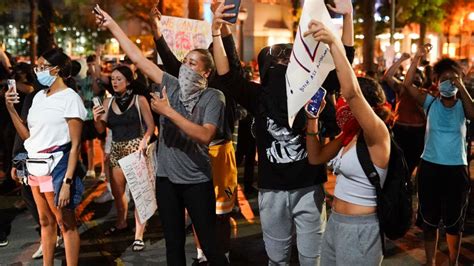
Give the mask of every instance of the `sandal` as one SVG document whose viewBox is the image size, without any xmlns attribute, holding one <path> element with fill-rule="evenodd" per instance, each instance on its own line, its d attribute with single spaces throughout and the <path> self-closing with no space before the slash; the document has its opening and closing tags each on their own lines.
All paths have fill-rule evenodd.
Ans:
<svg viewBox="0 0 474 266">
<path fill-rule="evenodd" d="M 132 251 L 136 252 L 140 252 L 140 251 L 144 250 L 145 246 L 145 244 L 143 240 L 137 239 L 133 242 L 132 247 Z"/>
<path fill-rule="evenodd" d="M 105 236 L 111 236 L 115 235 L 128 231 L 129 227 L 127 226 L 123 228 L 120 228 L 120 229 L 115 226 L 113 226 L 106 231 L 104 233 Z"/>
</svg>

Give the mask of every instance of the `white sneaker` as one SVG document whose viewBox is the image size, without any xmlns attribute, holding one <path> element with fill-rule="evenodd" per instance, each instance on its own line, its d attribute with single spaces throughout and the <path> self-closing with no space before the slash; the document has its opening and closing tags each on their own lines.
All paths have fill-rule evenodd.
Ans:
<svg viewBox="0 0 474 266">
<path fill-rule="evenodd" d="M 107 183 L 107 189 L 98 197 L 94 199 L 94 202 L 97 203 L 104 203 L 109 201 L 114 200 L 114 198 L 111 192 L 110 183 Z"/>
<path fill-rule="evenodd" d="M 43 257 L 42 246 L 40 242 L 40 245 L 36 252 L 32 255 L 32 259 L 39 259 Z"/>
<path fill-rule="evenodd" d="M 105 173 L 100 173 L 99 178 L 98 176 L 98 181 L 101 182 L 106 182 L 107 179 Z"/>
<path fill-rule="evenodd" d="M 96 174 L 94 170 L 88 170 L 86 173 L 86 178 L 95 178 L 96 176 Z"/>
</svg>

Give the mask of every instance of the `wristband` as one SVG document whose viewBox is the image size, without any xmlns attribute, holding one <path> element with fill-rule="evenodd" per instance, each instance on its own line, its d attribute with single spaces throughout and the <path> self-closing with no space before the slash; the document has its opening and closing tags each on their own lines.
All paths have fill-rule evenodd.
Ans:
<svg viewBox="0 0 474 266">
<path fill-rule="evenodd" d="M 307 116 L 307 119 L 311 120 L 315 120 L 319 118 L 319 116 L 313 117 L 311 117 Z"/>
<path fill-rule="evenodd" d="M 68 184 L 68 185 L 72 184 L 72 178 L 67 178 L 66 176 L 63 180 L 63 184 Z"/>
<path fill-rule="evenodd" d="M 212 37 L 218 37 L 222 35 L 220 34 L 218 34 L 214 35 L 213 33 Z"/>
<path fill-rule="evenodd" d="M 318 136 L 319 134 L 319 132 L 306 132 L 306 135 L 309 136 Z"/>
</svg>

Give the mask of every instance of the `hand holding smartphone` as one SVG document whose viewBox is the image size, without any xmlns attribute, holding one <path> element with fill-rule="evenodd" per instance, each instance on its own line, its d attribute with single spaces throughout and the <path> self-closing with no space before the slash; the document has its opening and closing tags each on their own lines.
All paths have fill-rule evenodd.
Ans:
<svg viewBox="0 0 474 266">
<path fill-rule="evenodd" d="M 19 103 L 19 97 L 16 88 L 16 80 L 14 79 L 8 79 L 7 82 L 8 88 L 8 92 L 9 90 L 11 94 L 14 94 L 15 98 L 14 102 L 12 103 Z"/>
<path fill-rule="evenodd" d="M 103 108 L 102 103 L 102 102 L 100 98 L 101 97 L 96 96 L 92 98 L 94 108 L 101 107 L 102 110 L 100 112 L 101 114 L 106 112 L 105 111 Z"/>
<path fill-rule="evenodd" d="M 322 103 L 324 99 L 326 94 L 326 90 L 322 87 L 318 89 L 318 90 L 314 95 L 306 106 L 306 112 L 314 117 L 318 117 L 320 108 Z"/>
<path fill-rule="evenodd" d="M 225 0 L 224 6 L 225 5 L 234 5 L 234 7 L 230 9 L 225 10 L 224 13 L 224 14 L 228 14 L 228 13 L 232 14 L 232 13 L 236 15 L 232 17 L 226 17 L 223 19 L 233 24 L 235 24 L 236 23 L 239 11 L 240 10 L 241 0 Z"/>
</svg>

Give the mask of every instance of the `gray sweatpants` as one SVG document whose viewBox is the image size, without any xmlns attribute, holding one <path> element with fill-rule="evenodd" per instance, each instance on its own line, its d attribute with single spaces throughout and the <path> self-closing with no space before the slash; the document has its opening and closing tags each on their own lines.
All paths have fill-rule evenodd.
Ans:
<svg viewBox="0 0 474 266">
<path fill-rule="evenodd" d="M 362 265 L 367 266 L 380 265 L 383 258 L 382 245 L 379 230 L 379 224 L 376 214 L 360 216 L 351 216 L 339 214 L 332 210 L 326 230 L 324 234 L 321 255 L 321 265 L 325 266 L 330 265 L 344 266 L 349 265 L 353 266 Z"/>
<path fill-rule="evenodd" d="M 296 240 L 299 256 L 300 265 L 318 265 L 319 261 L 322 236 L 324 230 L 326 219 L 324 200 L 324 191 L 321 185 L 288 191 L 260 189 L 258 194 L 260 216 L 264 242 L 266 251 L 269 258 L 269 265 L 289 265 L 293 240 L 293 236 L 296 232 Z"/>
</svg>

